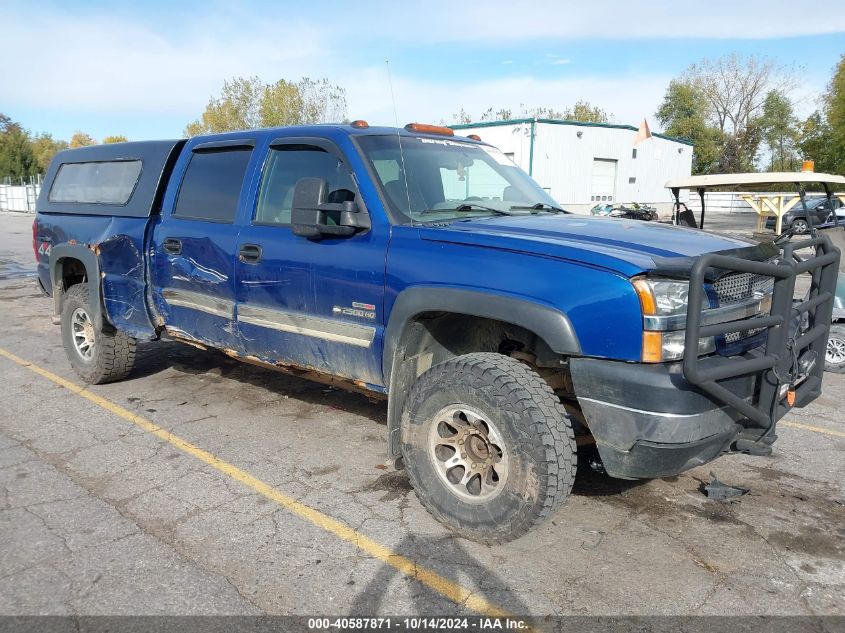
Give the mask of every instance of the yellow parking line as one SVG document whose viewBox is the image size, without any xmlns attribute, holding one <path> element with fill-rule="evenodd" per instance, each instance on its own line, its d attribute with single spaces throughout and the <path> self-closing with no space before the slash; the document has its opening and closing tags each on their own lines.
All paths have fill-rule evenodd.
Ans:
<svg viewBox="0 0 845 633">
<path fill-rule="evenodd" d="M 393 567 L 404 575 L 414 578 L 426 586 L 457 604 L 462 604 L 479 614 L 495 617 L 508 617 L 510 614 L 468 589 L 442 576 L 436 572 L 420 566 L 413 560 L 391 550 L 338 520 L 296 500 L 237 467 L 196 446 L 148 420 L 41 367 L 0 348 L 0 355 L 67 389 L 72 392 L 132 423 L 243 484 L 263 496 L 318 527 L 359 548 L 371 556 Z"/>
<path fill-rule="evenodd" d="M 810 431 L 835 437 L 845 437 L 845 432 L 827 428 L 790 421 L 782 421 L 784 420 L 778 422 L 778 426 L 783 426 Z"/>
</svg>

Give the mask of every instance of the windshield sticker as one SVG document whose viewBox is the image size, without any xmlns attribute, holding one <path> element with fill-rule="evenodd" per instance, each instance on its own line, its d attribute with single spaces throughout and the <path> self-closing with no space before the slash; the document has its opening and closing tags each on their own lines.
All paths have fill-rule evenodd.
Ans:
<svg viewBox="0 0 845 633">
<path fill-rule="evenodd" d="M 494 147 L 484 145 L 480 145 L 481 149 L 491 157 L 495 161 L 499 164 L 505 166 L 514 166 L 514 163 L 502 152 L 498 149 Z"/>
<path fill-rule="evenodd" d="M 452 146 L 466 148 L 475 148 L 476 145 L 469 143 L 465 143 L 444 139 L 433 139 L 427 138 L 413 137 L 417 140 L 423 143 L 428 144 L 433 144 L 447 146 Z"/>
</svg>

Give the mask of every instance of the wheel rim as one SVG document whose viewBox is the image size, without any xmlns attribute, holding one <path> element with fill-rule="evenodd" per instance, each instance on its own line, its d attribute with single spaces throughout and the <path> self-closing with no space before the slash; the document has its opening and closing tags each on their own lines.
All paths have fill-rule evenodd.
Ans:
<svg viewBox="0 0 845 633">
<path fill-rule="evenodd" d="M 845 362 L 845 339 L 837 337 L 829 337 L 826 350 L 826 362 L 836 365 Z"/>
<path fill-rule="evenodd" d="M 93 324 L 86 311 L 82 308 L 78 308 L 71 314 L 71 331 L 74 348 L 79 356 L 86 361 L 92 359 L 94 351 L 95 343 L 94 329 Z"/>
<path fill-rule="evenodd" d="M 469 503 L 486 503 L 498 495 L 504 489 L 508 474 L 508 453 L 501 433 L 488 418 L 473 408 L 463 404 L 456 404 L 446 407 L 437 413 L 429 432 L 428 452 L 435 470 L 443 483 L 456 496 Z"/>
<path fill-rule="evenodd" d="M 796 220 L 794 223 L 795 232 L 800 233 L 805 233 L 809 227 L 804 220 Z"/>
</svg>

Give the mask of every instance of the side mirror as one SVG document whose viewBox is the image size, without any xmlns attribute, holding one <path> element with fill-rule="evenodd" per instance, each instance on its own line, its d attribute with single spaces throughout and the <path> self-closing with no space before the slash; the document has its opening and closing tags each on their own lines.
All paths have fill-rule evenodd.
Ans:
<svg viewBox="0 0 845 633">
<path fill-rule="evenodd" d="M 301 179 L 295 184 L 291 217 L 291 229 L 294 234 L 313 239 L 320 239 L 325 236 L 338 237 L 350 236 L 362 229 L 367 229 L 371 227 L 370 219 L 366 211 L 358 207 L 355 201 L 348 201 L 337 203 L 326 202 L 328 195 L 327 180 L 309 177 Z"/>
</svg>

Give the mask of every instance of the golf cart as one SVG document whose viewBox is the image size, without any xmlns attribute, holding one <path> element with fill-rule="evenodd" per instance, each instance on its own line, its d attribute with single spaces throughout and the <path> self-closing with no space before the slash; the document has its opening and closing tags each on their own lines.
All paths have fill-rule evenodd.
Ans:
<svg viewBox="0 0 845 633">
<path fill-rule="evenodd" d="M 782 258 L 792 258 L 797 268 L 801 270 L 803 259 L 798 251 L 811 248 L 818 254 L 824 251 L 834 250 L 840 252 L 845 250 L 845 231 L 837 213 L 831 213 L 831 221 L 817 225 L 813 220 L 814 214 L 808 212 L 807 205 L 806 186 L 810 184 L 821 185 L 827 198 L 827 209 L 835 209 L 833 187 L 845 185 L 845 176 L 808 172 L 771 172 L 761 173 L 717 174 L 696 176 L 668 181 L 665 186 L 671 191 L 674 199 L 672 223 L 676 225 L 703 229 L 705 216 L 705 194 L 706 190 L 776 184 L 795 185 L 807 221 L 809 238 L 794 242 L 790 239 L 796 233 L 793 225 L 774 237 L 773 243 L 781 249 Z M 838 277 L 836 281 L 831 318 L 832 322 L 825 354 L 825 370 L 840 373 L 845 372 L 845 260 L 840 258 Z M 809 280 L 809 286 L 803 299 L 795 301 L 795 317 L 800 320 L 797 327 L 803 338 L 802 323 L 806 322 L 807 312 L 827 302 L 826 292 L 820 292 L 820 281 L 818 274 L 814 272 Z M 680 192 L 683 188 L 698 193 L 701 205 L 700 217 L 696 219 L 694 214 L 680 199 Z"/>
</svg>

